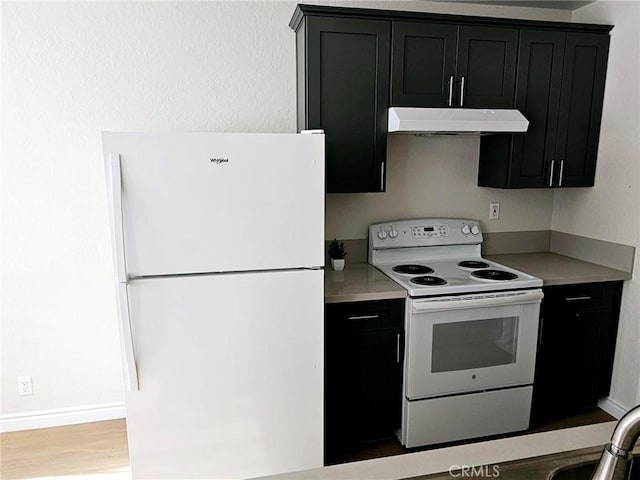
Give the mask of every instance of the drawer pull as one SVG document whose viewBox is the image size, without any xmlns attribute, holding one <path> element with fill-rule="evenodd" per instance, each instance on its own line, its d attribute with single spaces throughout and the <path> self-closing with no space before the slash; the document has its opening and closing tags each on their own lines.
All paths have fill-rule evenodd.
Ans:
<svg viewBox="0 0 640 480">
<path fill-rule="evenodd" d="M 565 300 L 568 301 L 578 301 L 587 300 L 591 300 L 591 296 L 579 296 L 575 297 L 566 297 Z"/>
<path fill-rule="evenodd" d="M 358 320 L 371 319 L 375 319 L 379 318 L 379 315 L 362 315 L 360 316 L 349 316 L 348 319 L 351 320 Z"/>
<path fill-rule="evenodd" d="M 396 363 L 400 363 L 400 341 L 401 335 L 399 334 L 397 334 L 397 344 L 396 359 Z"/>
</svg>

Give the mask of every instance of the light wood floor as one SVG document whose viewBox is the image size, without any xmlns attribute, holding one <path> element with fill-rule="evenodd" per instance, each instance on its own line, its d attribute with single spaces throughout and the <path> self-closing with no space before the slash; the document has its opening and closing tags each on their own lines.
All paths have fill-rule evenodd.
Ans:
<svg viewBox="0 0 640 480">
<path fill-rule="evenodd" d="M 129 464 L 125 420 L 107 421 L 52 428 L 14 432 L 0 434 L 0 476 L 1 480 L 51 478 L 57 480 L 131 480 Z"/>
<path fill-rule="evenodd" d="M 0 434 L 0 479 L 5 480 L 30 479 L 71 480 L 131 480 L 127 444 L 125 419 L 84 424 Z M 394 440 L 390 440 L 358 447 L 351 451 L 342 452 L 341 458 L 334 459 L 328 463 L 339 463 L 395 455 L 433 448 L 429 447 L 407 450 Z M 527 433 L 591 424 L 615 419 L 597 408 L 590 412 L 561 419 L 531 430 Z"/>
</svg>

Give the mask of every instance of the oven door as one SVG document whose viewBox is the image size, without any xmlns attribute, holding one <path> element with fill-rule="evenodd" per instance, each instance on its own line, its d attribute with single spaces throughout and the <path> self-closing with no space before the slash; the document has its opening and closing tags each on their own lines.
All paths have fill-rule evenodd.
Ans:
<svg viewBox="0 0 640 480">
<path fill-rule="evenodd" d="M 406 330 L 407 349 L 405 375 L 405 394 L 409 400 L 459 393 L 494 389 L 533 383 L 540 304 L 543 295 L 540 289 L 532 290 L 431 298 L 409 300 Z"/>
</svg>

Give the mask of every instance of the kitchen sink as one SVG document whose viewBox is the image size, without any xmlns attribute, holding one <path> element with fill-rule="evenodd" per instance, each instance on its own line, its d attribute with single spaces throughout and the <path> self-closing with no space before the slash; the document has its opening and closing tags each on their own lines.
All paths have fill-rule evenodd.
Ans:
<svg viewBox="0 0 640 480">
<path fill-rule="evenodd" d="M 560 468 L 550 476 L 550 480 L 590 480 L 591 476 L 595 469 L 598 462 L 594 461 Z M 627 478 L 630 480 L 640 480 L 640 462 L 637 456 L 632 463 L 631 469 Z"/>
<path fill-rule="evenodd" d="M 596 468 L 597 462 L 589 462 L 589 463 L 578 465 L 573 465 L 568 467 L 564 467 L 558 470 L 551 476 L 551 480 L 590 480 L 592 474 Z"/>
<path fill-rule="evenodd" d="M 589 480 L 597 464 L 602 451 L 603 447 L 590 447 L 588 448 L 502 463 L 497 465 L 499 480 Z M 466 476 L 461 472 L 443 473 L 414 477 L 410 480 L 452 480 L 452 477 L 461 477 Z M 640 443 L 633 452 L 635 457 L 627 480 L 640 480 Z M 486 466 L 484 472 L 493 472 L 494 465 Z"/>
</svg>

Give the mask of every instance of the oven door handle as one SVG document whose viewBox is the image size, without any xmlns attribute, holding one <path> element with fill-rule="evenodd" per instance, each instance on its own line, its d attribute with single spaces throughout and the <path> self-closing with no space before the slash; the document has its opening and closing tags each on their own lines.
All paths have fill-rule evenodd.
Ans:
<svg viewBox="0 0 640 480">
<path fill-rule="evenodd" d="M 527 292 L 517 292 L 502 294 L 493 294 L 497 296 L 474 297 L 466 299 L 455 299 L 459 297 L 452 297 L 433 299 L 422 301 L 414 301 L 412 309 L 414 313 L 430 311 L 437 311 L 457 309 L 463 309 L 487 307 L 511 305 L 518 305 L 534 303 L 540 303 L 544 295 L 541 290 L 536 290 Z"/>
</svg>

